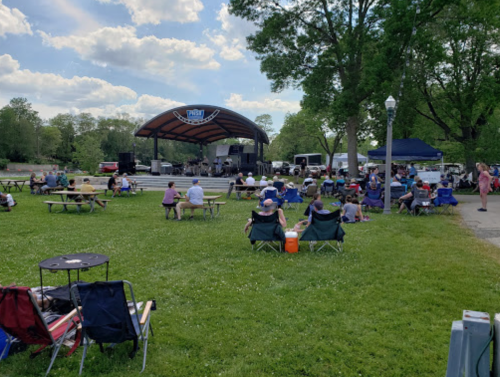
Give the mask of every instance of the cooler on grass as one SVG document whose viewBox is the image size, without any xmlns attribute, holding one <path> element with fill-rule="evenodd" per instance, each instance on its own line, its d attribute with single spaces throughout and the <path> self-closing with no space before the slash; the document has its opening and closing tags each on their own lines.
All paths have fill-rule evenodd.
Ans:
<svg viewBox="0 0 500 377">
<path fill-rule="evenodd" d="M 296 232 L 290 231 L 285 233 L 286 240 L 285 241 L 285 251 L 289 253 L 297 253 L 299 250 L 298 233 Z"/>
</svg>

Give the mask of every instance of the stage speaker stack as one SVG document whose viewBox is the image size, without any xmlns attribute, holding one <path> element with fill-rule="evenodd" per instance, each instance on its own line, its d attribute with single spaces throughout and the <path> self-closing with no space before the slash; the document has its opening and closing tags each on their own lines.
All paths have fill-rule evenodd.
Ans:
<svg viewBox="0 0 500 377">
<path fill-rule="evenodd" d="M 245 175 L 249 174 L 248 173 L 248 172 L 252 172 L 253 174 L 257 174 L 257 155 L 254 153 L 241 153 L 240 157 L 241 159 L 240 167 L 240 171 Z"/>
<path fill-rule="evenodd" d="M 127 173 L 128 174 L 135 174 L 135 167 L 134 154 L 131 152 L 122 152 L 124 153 L 119 153 L 119 174 Z"/>
</svg>

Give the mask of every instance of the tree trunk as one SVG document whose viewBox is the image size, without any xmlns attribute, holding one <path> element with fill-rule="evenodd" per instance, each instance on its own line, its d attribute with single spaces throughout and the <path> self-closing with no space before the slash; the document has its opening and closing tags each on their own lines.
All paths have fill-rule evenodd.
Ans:
<svg viewBox="0 0 500 377">
<path fill-rule="evenodd" d="M 352 178 L 357 178 L 359 173 L 358 169 L 357 146 L 357 137 L 358 117 L 355 115 L 349 117 L 347 121 L 347 125 L 346 129 L 348 148 L 347 146 L 348 160 L 349 176 Z"/>
</svg>

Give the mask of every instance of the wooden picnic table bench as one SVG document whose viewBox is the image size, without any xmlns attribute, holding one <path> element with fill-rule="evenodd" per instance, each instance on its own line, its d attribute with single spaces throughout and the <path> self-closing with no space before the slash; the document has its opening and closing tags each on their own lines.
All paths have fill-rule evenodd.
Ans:
<svg viewBox="0 0 500 377">
<path fill-rule="evenodd" d="M 137 187 L 136 186 L 135 190 L 139 190 L 141 191 L 141 195 L 143 195 L 143 190 L 147 190 L 147 188 Z M 106 188 L 105 190 L 104 188 L 104 195 L 107 196 L 107 192 L 109 191 L 113 192 L 113 190 L 111 189 Z M 126 191 L 128 194 L 129 192 L 130 191 Z M 130 196 L 129 194 L 127 195 Z"/>
<path fill-rule="evenodd" d="M 64 210 L 60 212 L 68 211 L 67 210 L 67 206 L 76 206 L 77 208 L 77 212 L 80 213 L 80 210 L 81 206 L 88 205 L 92 208 L 92 204 L 88 201 L 83 201 L 79 202 L 73 201 L 70 202 L 66 201 L 59 201 L 61 202 L 53 201 L 44 201 L 43 203 L 48 205 L 49 212 L 51 212 L 51 209 L 53 205 L 62 205 Z M 107 207 L 107 203 L 111 201 L 112 200 L 99 200 L 104 203 L 104 211 Z"/>
<path fill-rule="evenodd" d="M 237 201 L 241 199 L 241 193 L 244 192 L 248 191 L 248 189 L 252 189 L 253 193 L 254 192 L 263 188 L 268 187 L 266 186 L 261 186 L 260 184 L 250 185 L 242 185 L 230 184 L 229 190 L 228 191 L 227 198 L 229 198 L 234 187 L 235 189 Z M 242 191 L 241 188 L 246 188 Z"/>
<path fill-rule="evenodd" d="M 7 188 L 10 194 L 12 188 L 15 188 L 19 190 L 19 192 L 22 192 L 22 190 L 27 180 L 20 180 L 6 179 L 2 179 L 1 181 L 0 179 L 0 184 L 6 192 Z M 23 183 L 20 186 L 19 183 Z"/>
<path fill-rule="evenodd" d="M 202 209 L 203 211 L 203 215 L 205 221 L 206 219 L 206 214 L 207 210 L 209 210 L 212 218 L 213 218 L 219 215 L 220 211 L 220 205 L 224 205 L 227 203 L 223 202 L 216 202 L 215 200 L 221 197 L 221 195 L 216 195 L 218 196 L 205 196 L 204 195 L 203 200 L 207 200 L 207 202 L 203 202 L 203 207 L 187 208 L 186 209 L 194 209 L 192 210 Z M 217 207 L 217 215 L 214 216 L 214 208 Z M 160 206 L 165 208 L 166 213 L 169 207 L 163 207 L 162 203 Z M 185 200 L 185 197 L 180 198 L 182 199 L 177 199 L 177 201 L 181 200 Z M 176 208 L 174 207 L 170 207 L 171 208 Z M 185 209 L 183 209 L 183 213 L 184 211 Z"/>
</svg>

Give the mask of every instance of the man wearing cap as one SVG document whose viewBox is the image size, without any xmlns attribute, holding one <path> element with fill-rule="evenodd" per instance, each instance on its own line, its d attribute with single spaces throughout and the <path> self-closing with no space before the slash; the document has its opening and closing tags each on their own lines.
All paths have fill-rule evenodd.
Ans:
<svg viewBox="0 0 500 377">
<path fill-rule="evenodd" d="M 80 189 L 80 192 L 85 193 L 91 192 L 95 192 L 96 190 L 90 183 L 90 179 L 88 178 L 84 178 L 83 181 L 83 183 Z M 104 208 L 105 207 L 103 203 L 100 200 L 96 199 L 95 202 L 99 205 Z"/>
<path fill-rule="evenodd" d="M 264 176 L 262 176 L 260 181 L 259 183 L 261 187 L 266 187 L 267 185 L 267 178 Z"/>
<path fill-rule="evenodd" d="M 130 191 L 130 185 L 131 181 L 128 177 L 127 173 L 124 173 L 122 177 L 121 184 L 122 185 L 120 190 L 121 192 L 126 191 Z"/>
<path fill-rule="evenodd" d="M 273 182 L 272 180 L 268 180 L 267 183 L 267 187 L 266 187 L 262 190 L 258 196 L 262 199 L 264 199 L 266 191 L 276 191 L 277 194 L 277 188 L 273 186 Z"/>
<path fill-rule="evenodd" d="M 295 225 L 294 230 L 299 233 L 302 232 L 311 224 L 312 220 L 312 211 L 309 215 L 308 220 L 305 220 L 300 222 Z M 328 214 L 331 212 L 322 208 L 324 208 L 323 202 L 319 200 L 315 200 L 313 203 L 313 207 L 314 211 L 320 214 Z M 305 229 L 301 229 L 300 225 L 305 225 Z"/>
<path fill-rule="evenodd" d="M 259 207 L 261 211 L 258 214 L 261 216 L 269 216 L 273 214 L 277 206 L 278 205 L 271 200 L 273 199 L 267 199 L 261 204 L 263 205 Z M 277 209 L 279 215 L 279 219 L 280 225 L 284 228 L 286 228 L 286 218 L 284 217 L 283 210 L 279 208 L 280 209 Z M 250 219 L 247 223 L 244 228 L 244 232 L 246 233 L 251 225 L 252 223 L 252 219 Z"/>
<path fill-rule="evenodd" d="M 447 188 L 449 183 L 446 179 L 445 175 L 443 174 L 442 173 L 440 177 L 440 181 L 437 185 L 437 188 Z"/>
<path fill-rule="evenodd" d="M 185 202 L 181 202 L 177 203 L 176 207 L 177 215 L 177 221 L 181 221 L 182 209 L 187 208 L 191 209 L 191 215 L 189 219 L 193 219 L 194 215 L 194 208 L 203 208 L 203 198 L 204 194 L 203 190 L 199 185 L 199 179 L 193 179 L 192 182 L 193 186 L 188 190 L 185 196 L 186 198 Z"/>
<path fill-rule="evenodd" d="M 117 184 L 116 180 L 118 176 L 117 172 L 116 174 L 115 172 L 112 177 L 108 180 L 108 190 L 112 191 L 112 197 L 113 197 L 117 194 L 121 195 L 120 194 L 120 188 Z"/>
<path fill-rule="evenodd" d="M 251 172 L 249 172 L 245 184 L 248 186 L 254 186 L 255 184 L 255 180 L 253 177 L 253 173 Z M 247 190 L 247 198 L 250 199 L 250 197 L 255 191 L 256 190 L 255 187 L 249 187 Z"/>
</svg>

